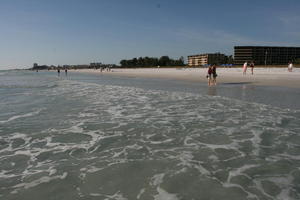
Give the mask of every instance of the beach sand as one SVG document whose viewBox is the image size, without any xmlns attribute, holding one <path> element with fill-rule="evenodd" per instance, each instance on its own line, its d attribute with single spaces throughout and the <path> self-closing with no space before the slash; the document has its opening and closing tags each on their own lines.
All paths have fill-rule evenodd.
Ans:
<svg viewBox="0 0 300 200">
<path fill-rule="evenodd" d="M 281 86 L 295 88 L 300 88 L 300 69 L 296 68 L 293 69 L 293 72 L 288 72 L 286 68 L 254 68 L 254 75 L 252 75 L 250 69 L 248 69 L 247 74 L 243 76 L 242 68 L 217 68 L 217 83 L 222 85 L 231 84 L 249 84 L 265 86 Z M 206 83 L 207 81 L 206 76 L 207 72 L 207 68 L 139 68 L 129 69 L 121 68 L 116 68 L 109 72 L 100 72 L 100 70 L 89 69 L 73 70 L 69 70 L 73 72 L 88 73 L 103 75 L 110 75 L 132 77 L 157 78 L 167 79 L 174 80 L 180 80 L 198 82 Z"/>
</svg>

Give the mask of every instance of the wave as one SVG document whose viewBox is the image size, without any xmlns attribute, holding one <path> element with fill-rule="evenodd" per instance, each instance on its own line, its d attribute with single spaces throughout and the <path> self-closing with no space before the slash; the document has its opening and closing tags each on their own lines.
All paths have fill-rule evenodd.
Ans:
<svg viewBox="0 0 300 200">
<path fill-rule="evenodd" d="M 18 128 L 19 133 L 14 132 L 1 135 L 0 142 L 5 148 L 0 151 L 0 158 L 5 164 L 0 174 L 3 178 L 0 183 L 4 184 L 13 178 L 22 177 L 4 191 L 7 196 L 14 192 L 33 191 L 45 187 L 60 187 L 68 177 L 65 173 L 72 174 L 72 179 L 77 186 L 74 196 L 79 195 L 83 198 L 95 196 L 112 199 L 185 199 L 196 199 L 201 195 L 217 199 L 269 199 L 279 199 L 284 196 L 293 200 L 292 191 L 296 197 L 299 192 L 295 194 L 297 179 L 292 177 L 297 171 L 299 139 L 299 112 L 255 103 L 249 103 L 233 99 L 181 92 L 171 92 L 155 90 L 147 90 L 131 87 L 103 85 L 66 80 L 56 81 L 57 87 L 39 91 L 39 97 L 47 99 L 47 113 L 39 110 L 13 116 L 6 120 L 0 121 L 3 124 L 14 120 L 22 119 L 30 124 L 34 131 Z M 26 121 L 26 118 L 40 114 L 39 121 Z M 131 187 L 127 187 L 130 181 Z"/>
</svg>

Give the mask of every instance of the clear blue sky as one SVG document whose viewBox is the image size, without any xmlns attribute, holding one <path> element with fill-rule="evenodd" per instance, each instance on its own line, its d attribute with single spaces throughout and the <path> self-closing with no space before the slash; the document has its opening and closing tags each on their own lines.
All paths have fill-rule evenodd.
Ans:
<svg viewBox="0 0 300 200">
<path fill-rule="evenodd" d="M 300 46 L 300 0 L 197 0 L 80 0 L 0 0 L 0 69 L 20 67 L 31 67 L 34 62 L 41 64 L 81 64 L 93 62 L 113 63 L 118 64 L 120 60 L 143 56 L 152 56 L 156 57 L 167 55 L 173 58 L 194 54 L 210 52 L 221 52 L 229 55 L 233 54 L 233 45 L 271 45 Z"/>
</svg>

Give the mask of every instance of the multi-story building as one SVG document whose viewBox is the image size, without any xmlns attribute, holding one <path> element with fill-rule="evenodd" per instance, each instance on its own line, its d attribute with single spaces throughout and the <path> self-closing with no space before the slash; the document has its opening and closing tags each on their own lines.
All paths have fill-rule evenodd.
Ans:
<svg viewBox="0 0 300 200">
<path fill-rule="evenodd" d="M 285 64 L 298 58 L 300 58 L 300 47 L 286 47 L 264 46 L 235 46 L 234 49 L 234 63 L 237 64 L 242 64 L 246 61 L 250 62 L 251 61 L 258 65 L 276 65 Z"/>
<path fill-rule="evenodd" d="M 210 64 L 220 64 L 224 63 L 225 59 L 225 55 L 220 53 L 207 53 L 205 54 L 201 54 L 188 56 L 188 66 L 200 66 Z"/>
</svg>

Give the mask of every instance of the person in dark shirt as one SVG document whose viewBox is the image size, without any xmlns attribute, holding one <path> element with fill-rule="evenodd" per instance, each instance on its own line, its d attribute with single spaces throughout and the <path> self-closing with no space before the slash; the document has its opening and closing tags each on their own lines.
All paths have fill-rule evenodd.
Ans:
<svg viewBox="0 0 300 200">
<path fill-rule="evenodd" d="M 254 62 L 252 61 L 250 65 L 251 71 L 252 76 L 253 75 L 254 67 Z"/>
<path fill-rule="evenodd" d="M 215 85 L 217 84 L 216 80 L 217 76 L 216 69 L 216 65 L 215 63 L 212 67 L 212 75 L 213 79 L 212 80 L 212 84 Z"/>
<path fill-rule="evenodd" d="M 206 78 L 207 76 L 208 82 L 208 86 L 211 86 L 212 78 L 212 66 L 209 66 L 208 69 L 207 74 Z"/>
</svg>

